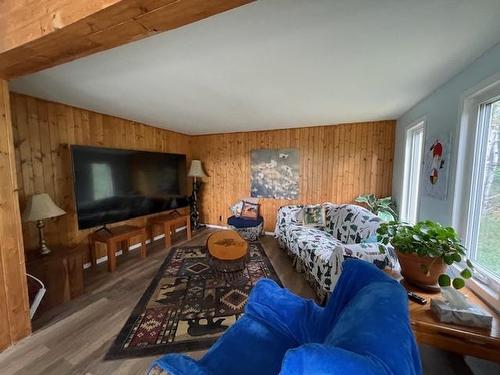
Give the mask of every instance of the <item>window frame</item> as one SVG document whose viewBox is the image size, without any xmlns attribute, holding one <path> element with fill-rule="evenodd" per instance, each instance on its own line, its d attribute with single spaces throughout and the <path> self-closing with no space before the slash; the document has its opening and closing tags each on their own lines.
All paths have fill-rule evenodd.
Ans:
<svg viewBox="0 0 500 375">
<path fill-rule="evenodd" d="M 426 124 L 426 118 L 424 117 L 413 122 L 406 130 L 405 137 L 404 175 L 403 173 L 403 189 L 400 213 L 401 221 L 414 224 L 418 221 L 419 215 L 421 196 L 420 197 L 423 156 L 425 144 Z M 415 174 L 413 168 L 415 160 L 414 145 L 414 135 L 420 132 L 422 133 L 422 143 L 420 147 L 420 154 L 418 163 L 419 169 L 417 174 Z M 414 220 L 410 220 L 410 210 L 411 206 L 409 202 L 411 191 L 411 184 L 416 175 L 417 179 L 416 190 L 415 194 L 416 198 L 415 207 L 415 216 Z"/>
<path fill-rule="evenodd" d="M 453 199 L 453 212 L 452 223 L 459 233 L 468 251 L 470 257 L 470 251 L 475 252 L 475 248 L 470 246 L 472 240 L 477 239 L 479 224 L 477 217 L 478 210 L 481 206 L 481 194 L 477 192 L 483 188 L 483 182 L 479 182 L 478 176 L 484 177 L 485 159 L 485 152 L 478 152 L 478 146 L 483 151 L 485 145 L 484 134 L 487 129 L 485 125 L 485 113 L 481 111 L 482 106 L 492 103 L 500 99 L 500 73 L 465 92 L 461 99 L 462 104 L 457 161 L 456 168 L 455 193 Z M 485 268 L 471 259 L 475 267 L 474 277 L 467 281 L 467 286 L 495 310 L 500 313 L 500 278 L 494 275 Z M 477 138 L 481 131 L 481 141 Z"/>
</svg>

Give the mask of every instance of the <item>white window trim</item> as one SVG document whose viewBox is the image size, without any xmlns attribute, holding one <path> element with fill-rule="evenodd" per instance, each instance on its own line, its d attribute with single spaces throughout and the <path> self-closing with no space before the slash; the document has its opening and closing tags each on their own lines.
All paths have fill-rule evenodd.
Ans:
<svg viewBox="0 0 500 375">
<path fill-rule="evenodd" d="M 402 198 L 400 210 L 400 217 L 406 220 L 408 217 L 409 186 L 408 185 L 411 179 L 409 175 L 412 171 L 410 170 L 411 156 L 413 156 L 408 153 L 413 151 L 413 147 L 409 144 L 414 140 L 411 136 L 415 131 L 417 129 L 422 128 L 423 134 L 422 146 L 419 164 L 420 165 L 418 186 L 417 191 L 416 212 L 417 214 L 415 219 L 418 221 L 419 216 L 421 196 L 420 191 L 421 178 L 423 158 L 423 150 L 425 146 L 426 123 L 426 117 L 422 117 L 411 123 L 411 125 L 407 127 L 405 135 L 405 144 L 404 167 Z"/>
<path fill-rule="evenodd" d="M 458 153 L 456 167 L 455 190 L 453 198 L 453 208 L 452 221 L 453 225 L 458 231 L 466 246 L 471 239 L 471 233 L 477 229 L 477 223 L 473 223 L 469 220 L 477 206 L 474 191 L 478 185 L 470 181 L 477 172 L 477 165 L 481 166 L 475 157 L 476 137 L 478 129 L 479 111 L 481 104 L 489 102 L 500 95 L 500 72 L 462 94 L 461 103 Z M 474 278 L 467 281 L 467 286 L 495 310 L 500 313 L 500 282 L 493 277 L 490 273 L 479 265 L 475 264 L 476 268 Z"/>
</svg>

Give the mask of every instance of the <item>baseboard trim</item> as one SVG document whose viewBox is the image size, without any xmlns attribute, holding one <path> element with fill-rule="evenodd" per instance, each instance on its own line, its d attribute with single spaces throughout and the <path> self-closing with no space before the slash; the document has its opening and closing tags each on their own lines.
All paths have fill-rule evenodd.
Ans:
<svg viewBox="0 0 500 375">
<path fill-rule="evenodd" d="M 151 243 L 153 240 L 153 242 L 164 238 L 166 234 L 162 234 L 157 236 L 156 236 L 151 239 L 147 239 L 146 241 L 146 245 Z M 96 260 L 96 264 L 99 264 L 107 261 L 108 260 L 108 256 L 104 256 L 97 259 Z M 139 243 L 132 245 L 129 247 L 129 251 L 132 251 L 138 249 L 141 245 L 142 244 Z M 87 269 L 91 267 L 93 265 L 89 262 L 88 262 L 83 265 L 83 269 Z M 186 226 L 183 226 L 176 229 L 176 233 L 182 231 L 186 229 Z M 123 254 L 123 249 L 118 249 L 115 256 L 119 256 Z"/>
<path fill-rule="evenodd" d="M 221 225 L 206 224 L 202 224 L 204 225 L 208 228 L 223 229 L 227 229 L 230 227 Z"/>
<path fill-rule="evenodd" d="M 208 224 L 203 224 L 208 228 L 225 229 L 229 229 L 229 227 L 227 226 L 218 225 Z M 265 231 L 264 233 L 265 235 L 274 236 L 274 232 Z"/>
</svg>

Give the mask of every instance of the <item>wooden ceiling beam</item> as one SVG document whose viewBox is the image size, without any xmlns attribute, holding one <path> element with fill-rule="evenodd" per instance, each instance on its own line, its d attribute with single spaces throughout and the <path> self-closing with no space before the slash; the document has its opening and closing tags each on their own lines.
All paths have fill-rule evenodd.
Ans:
<svg viewBox="0 0 500 375">
<path fill-rule="evenodd" d="M 177 28 L 254 1 L 255 0 L 96 0 L 6 0 L 0 7 L 0 78 L 9 79 L 35 72 L 152 35 L 161 32 Z"/>
</svg>

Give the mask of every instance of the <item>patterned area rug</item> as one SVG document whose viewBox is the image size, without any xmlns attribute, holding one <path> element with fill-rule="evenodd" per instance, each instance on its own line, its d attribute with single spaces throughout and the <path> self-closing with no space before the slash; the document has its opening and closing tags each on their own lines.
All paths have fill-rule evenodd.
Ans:
<svg viewBox="0 0 500 375">
<path fill-rule="evenodd" d="M 202 246 L 173 248 L 148 288 L 138 303 L 107 354 L 105 359 L 111 359 L 157 355 L 173 352 L 181 352 L 208 349 L 242 314 L 250 291 L 258 280 L 267 277 L 281 283 L 260 242 L 250 242 L 249 247 L 249 260 L 244 271 L 226 274 L 213 270 L 208 261 L 206 248 Z"/>
</svg>

